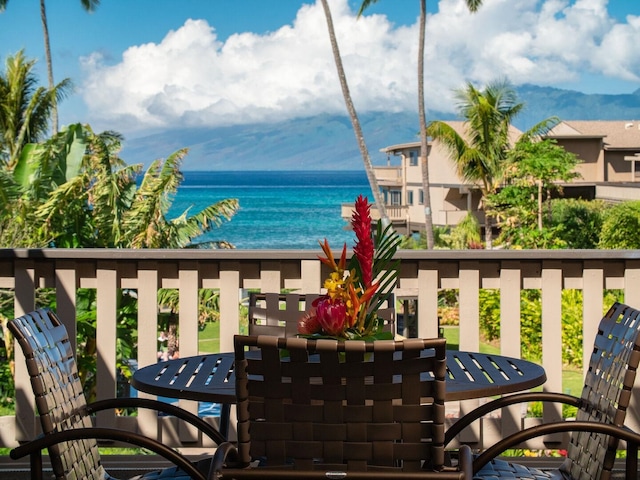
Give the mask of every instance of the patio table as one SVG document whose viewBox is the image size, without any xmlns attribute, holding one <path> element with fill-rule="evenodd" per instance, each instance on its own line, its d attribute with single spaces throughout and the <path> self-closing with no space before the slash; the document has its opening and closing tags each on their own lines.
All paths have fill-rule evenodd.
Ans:
<svg viewBox="0 0 640 480">
<path fill-rule="evenodd" d="M 226 438 L 228 431 L 229 407 L 236 402 L 234 366 L 234 352 L 205 354 L 160 362 L 141 368 L 134 373 L 131 382 L 132 386 L 141 391 L 165 397 L 217 403 L 222 404 L 220 430 Z M 526 360 L 491 354 L 453 350 L 447 350 L 446 401 L 452 401 L 495 396 L 529 389 L 543 384 L 546 380 L 546 375 L 542 366 Z"/>
</svg>

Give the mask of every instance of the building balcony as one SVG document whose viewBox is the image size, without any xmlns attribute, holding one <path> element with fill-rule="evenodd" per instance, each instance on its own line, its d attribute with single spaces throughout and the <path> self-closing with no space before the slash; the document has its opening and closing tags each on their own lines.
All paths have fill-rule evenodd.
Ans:
<svg viewBox="0 0 640 480">
<path fill-rule="evenodd" d="M 403 185 L 403 170 L 402 166 L 375 166 L 374 169 L 374 174 L 379 186 L 382 187 L 388 186 L 395 187 L 399 187 Z"/>
<path fill-rule="evenodd" d="M 400 223 L 402 224 L 406 223 L 409 207 L 405 205 L 385 205 L 386 212 L 389 219 L 394 225 Z M 352 218 L 352 214 L 354 207 L 354 203 L 341 204 L 341 217 L 348 221 Z M 371 216 L 374 223 L 381 218 L 378 210 L 373 203 L 371 206 Z"/>
<path fill-rule="evenodd" d="M 116 344 L 116 320 L 118 291 L 122 289 L 134 289 L 138 299 L 138 365 L 142 366 L 157 362 L 158 315 L 157 293 L 160 288 L 176 289 L 179 294 L 180 357 L 198 354 L 198 289 L 211 289 L 219 294 L 220 351 L 233 351 L 233 335 L 241 331 L 241 310 L 248 288 L 274 293 L 285 289 L 305 293 L 318 293 L 328 272 L 318 259 L 316 250 L 125 250 L 91 249 L 2 249 L 0 253 L 0 288 L 13 291 L 16 316 L 35 309 L 37 288 L 47 288 L 55 290 L 56 310 L 65 323 L 72 339 L 76 336 L 76 295 L 79 288 L 95 289 L 97 297 L 97 399 L 115 396 L 117 389 Z M 520 358 L 523 339 L 520 320 L 520 296 L 524 289 L 541 290 L 543 364 L 548 378 L 544 390 L 563 392 L 561 331 L 562 323 L 561 291 L 580 290 L 583 295 L 583 319 L 584 365 L 588 364 L 596 329 L 605 309 L 604 292 L 608 289 L 622 290 L 626 304 L 640 308 L 640 255 L 638 251 L 555 250 L 537 251 L 403 251 L 397 253 L 401 266 L 396 298 L 417 300 L 415 335 L 422 337 L 435 337 L 439 334 L 438 295 L 442 289 L 455 289 L 459 300 L 460 350 L 478 351 L 480 344 L 480 289 L 499 290 L 501 335 L 505 340 L 499 346 L 501 354 Z M 175 447 L 209 447 L 190 429 L 170 418 L 140 411 L 137 416 L 100 415 L 97 420 L 98 425 L 142 432 Z M 11 447 L 36 435 L 38 430 L 27 371 L 20 352 L 15 352 L 16 416 L 0 417 L 0 446 Z M 520 410 L 507 409 L 498 417 L 487 418 L 463 439 L 477 449 L 487 446 L 518 428 L 541 423 L 558 417 L 559 411 L 544 407 L 542 418 L 529 418 Z M 567 438 L 554 438 L 530 441 L 522 447 L 534 449 L 563 448 Z M 453 416 L 472 408 L 483 400 L 468 400 L 448 406 Z M 633 400 L 626 424 L 637 429 L 640 407 Z M 181 405 L 196 413 L 198 405 L 182 400 Z"/>
</svg>

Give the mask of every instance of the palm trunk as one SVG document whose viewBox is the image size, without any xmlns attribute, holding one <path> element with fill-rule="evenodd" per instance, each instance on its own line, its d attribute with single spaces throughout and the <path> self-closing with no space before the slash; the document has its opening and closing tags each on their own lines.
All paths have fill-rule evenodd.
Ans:
<svg viewBox="0 0 640 480">
<path fill-rule="evenodd" d="M 420 127 L 421 153 L 420 156 L 422 172 L 422 180 L 425 220 L 425 229 L 427 244 L 427 249 L 434 249 L 433 217 L 431 207 L 429 174 L 428 161 L 428 145 L 427 141 L 424 84 L 424 57 L 425 41 L 426 19 L 426 0 L 421 0 L 419 52 L 418 55 L 418 104 Z"/>
<path fill-rule="evenodd" d="M 52 62 L 49 37 L 47 19 L 46 15 L 45 0 L 40 0 L 40 8 L 44 39 L 45 53 L 49 86 L 50 90 L 53 90 L 55 86 L 52 67 Z M 52 134 L 54 135 L 58 133 L 58 117 L 57 100 L 54 96 L 53 100 L 52 113 Z"/>
<path fill-rule="evenodd" d="M 169 317 L 167 348 L 168 357 L 169 359 L 176 358 L 179 354 L 179 343 L 177 333 L 177 319 L 175 315 L 171 313 L 170 319 Z"/>
<path fill-rule="evenodd" d="M 379 189 L 370 158 L 356 111 L 352 101 L 343 67 L 331 16 L 328 0 L 322 0 L 322 2 L 328 27 L 330 40 L 338 75 L 346 105 L 363 160 L 366 173 L 370 186 L 375 205 L 379 213 L 384 228 L 390 223 L 386 213 L 386 209 Z"/>
<path fill-rule="evenodd" d="M 485 247 L 488 251 L 492 249 L 492 230 L 493 220 L 492 216 L 487 214 L 485 210 Z"/>
</svg>

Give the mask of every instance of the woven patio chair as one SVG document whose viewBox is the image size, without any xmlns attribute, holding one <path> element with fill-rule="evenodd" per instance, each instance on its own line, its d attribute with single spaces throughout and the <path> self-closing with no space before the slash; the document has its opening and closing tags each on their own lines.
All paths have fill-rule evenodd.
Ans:
<svg viewBox="0 0 640 480">
<path fill-rule="evenodd" d="M 46 309 L 40 309 L 8 322 L 8 326 L 24 352 L 43 435 L 10 451 L 11 458 L 16 459 L 29 455 L 31 462 L 31 479 L 43 478 L 42 449 L 48 449 L 53 474 L 57 480 L 76 479 L 103 479 L 112 478 L 107 475 L 101 463 L 97 439 L 123 442 L 149 449 L 171 461 L 176 466 L 146 474 L 142 478 L 149 479 L 190 478 L 205 479 L 209 471 L 211 457 L 196 464 L 167 446 L 142 435 L 117 429 L 93 427 L 92 415 L 97 411 L 116 408 L 148 408 L 175 416 L 195 426 L 218 445 L 225 440 L 216 429 L 196 416 L 178 407 L 150 399 L 128 398 L 113 398 L 87 404 L 79 378 L 76 363 L 67 331 L 53 311 Z"/>
<path fill-rule="evenodd" d="M 623 427 L 640 358 L 640 312 L 624 304 L 614 303 L 600 322 L 580 398 L 565 394 L 549 392 L 531 392 L 512 395 L 500 398 L 477 408 L 460 419 L 446 432 L 445 445 L 475 420 L 499 408 L 517 403 L 533 401 L 554 402 L 578 407 L 576 422 L 556 422 L 524 430 L 506 438 L 489 448 L 474 460 L 475 479 L 525 478 L 530 479 L 560 478 L 565 479 L 610 479 L 620 438 L 629 441 L 631 450 L 627 466 L 629 478 L 636 478 L 637 465 L 632 462 L 638 458 L 633 452 L 640 437 Z M 525 440 L 548 434 L 561 432 L 571 432 L 567 458 L 557 470 L 542 471 L 494 458 L 506 449 L 512 448 Z"/>
<path fill-rule="evenodd" d="M 314 300 L 318 298 L 320 294 L 272 293 L 261 293 L 251 292 L 249 298 L 248 316 L 249 330 L 249 335 L 271 335 L 288 337 L 297 335 L 298 321 L 303 313 L 310 308 Z M 384 323 L 383 330 L 395 333 L 395 315 L 394 298 L 393 293 L 386 301 L 386 305 L 378 309 L 377 313 Z"/>
<path fill-rule="evenodd" d="M 213 464 L 218 479 L 269 478 L 334 478 L 455 479 L 470 478 L 471 455 L 469 447 L 461 448 L 458 468 L 444 467 L 444 404 L 446 363 L 444 339 L 413 339 L 401 341 L 386 340 L 372 342 L 266 336 L 235 336 L 236 390 L 238 401 L 238 443 L 219 445 Z"/>
</svg>

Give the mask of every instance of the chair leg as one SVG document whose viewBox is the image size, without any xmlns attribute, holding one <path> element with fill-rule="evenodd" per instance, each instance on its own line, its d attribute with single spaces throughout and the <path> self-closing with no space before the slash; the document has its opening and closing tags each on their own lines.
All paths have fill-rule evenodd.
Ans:
<svg viewBox="0 0 640 480">
<path fill-rule="evenodd" d="M 42 456 L 41 451 L 37 451 L 30 455 L 30 460 L 31 480 L 43 480 L 43 469 Z"/>
<path fill-rule="evenodd" d="M 638 443 L 627 443 L 626 462 L 625 461 L 626 468 L 626 478 L 629 479 L 633 478 L 637 478 L 638 466 Z"/>
</svg>

